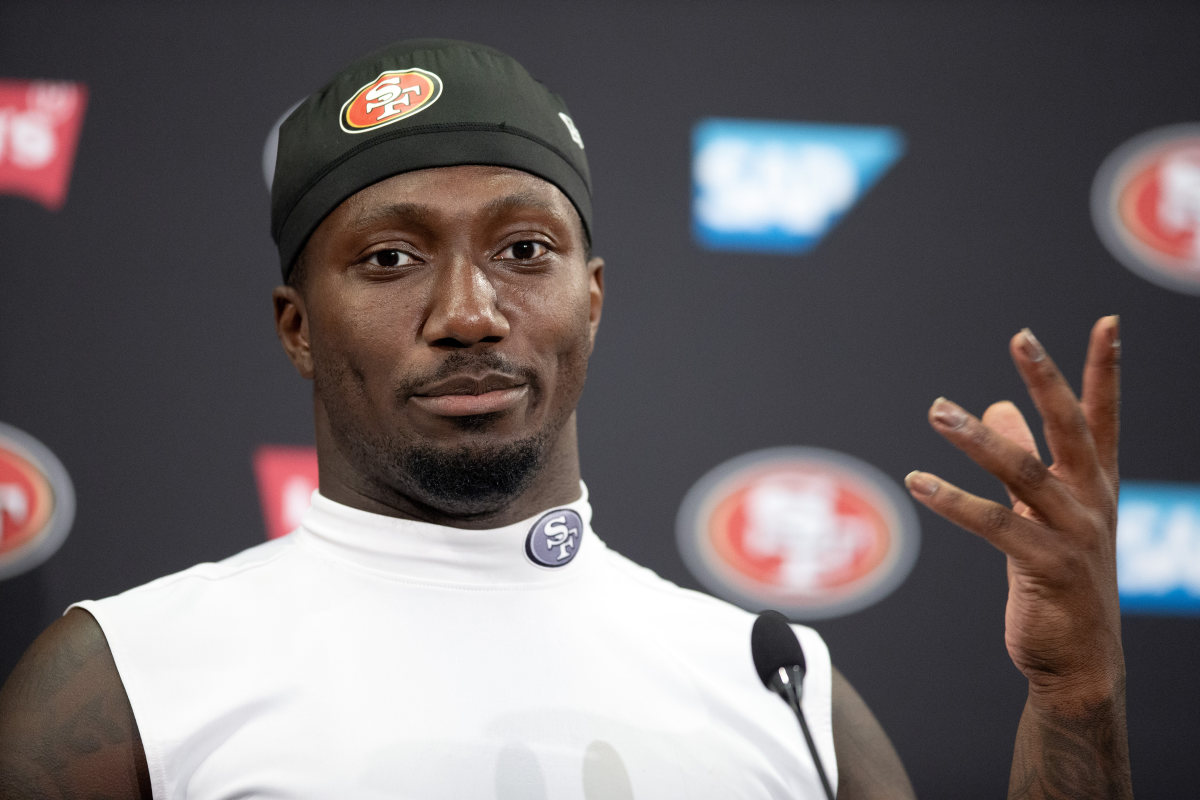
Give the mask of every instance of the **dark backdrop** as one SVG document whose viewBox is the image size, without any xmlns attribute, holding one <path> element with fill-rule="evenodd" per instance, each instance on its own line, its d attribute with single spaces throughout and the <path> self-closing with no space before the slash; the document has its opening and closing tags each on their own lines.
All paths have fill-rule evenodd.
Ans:
<svg viewBox="0 0 1200 800">
<path fill-rule="evenodd" d="M 1196 298 L 1153 286 L 1120 266 L 1098 240 L 1087 210 L 1091 180 L 1107 153 L 1145 129 L 1200 119 L 1200 6 L 1193 2 L 788 2 L 424 3 L 66 3 L 5 1 L 0 7 L 0 78 L 60 78 L 87 84 L 89 103 L 67 204 L 56 214 L 20 197 L 0 197 L 0 420 L 34 434 L 60 456 L 75 481 L 79 509 L 71 537 L 46 565 L 0 583 L 0 674 L 6 674 L 30 640 L 73 600 L 104 595 L 259 542 L 264 535 L 250 458 L 259 443 L 311 443 L 309 391 L 274 341 L 269 293 L 278 278 L 260 162 L 264 137 L 281 112 L 354 56 L 403 35 L 476 39 L 510 52 L 567 98 L 587 145 L 596 187 L 596 251 L 608 260 L 605 316 L 580 417 L 584 466 L 599 532 L 612 546 L 685 586 L 696 586 L 674 547 L 674 516 L 685 490 L 712 465 L 751 449 L 784 444 L 826 446 L 863 458 L 898 479 L 912 468 L 929 469 L 999 498 L 991 482 L 929 430 L 923 419 L 931 399 L 942 393 L 976 411 L 1005 396 L 1031 411 L 1005 353 L 1008 336 L 1028 324 L 1072 375 L 1078 375 L 1089 325 L 1100 314 L 1121 312 L 1126 363 L 1123 473 L 1130 479 L 1200 482 Z M 923 549 L 910 579 L 887 599 L 863 611 L 815 625 L 890 732 L 923 797 L 1002 797 L 1024 688 L 1003 647 L 1004 565 L 986 544 L 922 511 Z M 707 115 L 894 126 L 907 139 L 907 155 L 812 253 L 798 257 L 699 250 L 689 232 L 690 129 Z M 1200 736 L 1200 621 L 1132 615 L 1125 621 L 1134 781 L 1142 797 L 1194 797 L 1195 743 Z"/>
</svg>

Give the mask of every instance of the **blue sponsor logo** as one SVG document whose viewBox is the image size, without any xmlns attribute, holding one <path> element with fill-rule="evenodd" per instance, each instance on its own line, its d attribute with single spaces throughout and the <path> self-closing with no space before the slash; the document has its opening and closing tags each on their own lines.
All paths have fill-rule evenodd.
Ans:
<svg viewBox="0 0 1200 800">
<path fill-rule="evenodd" d="M 1119 505 L 1118 541 L 1118 579 L 1122 609 L 1126 612 L 1200 615 L 1200 486 L 1191 485 L 1126 481 L 1122 484 Z"/>
<path fill-rule="evenodd" d="M 754 120 L 706 119 L 697 124 L 693 133 L 693 232 L 699 244 L 712 249 L 801 253 L 810 250 L 828 233 L 904 153 L 904 136 L 894 128 Z"/>
</svg>

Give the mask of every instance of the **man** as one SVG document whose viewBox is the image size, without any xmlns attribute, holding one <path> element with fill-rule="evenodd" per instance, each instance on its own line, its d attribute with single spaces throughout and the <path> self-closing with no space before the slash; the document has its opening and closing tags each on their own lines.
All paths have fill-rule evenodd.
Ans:
<svg viewBox="0 0 1200 800">
<path fill-rule="evenodd" d="M 321 487 L 299 530 L 290 536 L 68 612 L 34 643 L 0 694 L 0 793 L 5 797 L 820 797 L 818 774 L 787 709 L 760 686 L 747 650 L 752 616 L 712 598 L 678 589 L 608 551 L 591 530 L 578 459 L 575 413 L 603 306 L 603 261 L 591 256 L 590 182 L 581 139 L 562 102 L 501 53 L 466 43 L 429 40 L 396 44 L 354 63 L 298 108 L 282 128 L 271 212 L 286 283 L 274 293 L 277 331 L 292 364 L 312 383 Z M 920 502 L 991 541 L 1008 555 L 1010 585 L 1006 637 L 1010 653 L 1031 684 L 1015 750 L 1010 796 L 1129 797 L 1122 660 L 1115 576 L 1117 320 L 1106 317 L 1093 330 L 1080 402 L 1029 332 L 1014 337 L 1012 354 L 1044 419 L 1054 465 L 1045 467 L 1016 408 L 997 403 L 979 421 L 944 399 L 931 408 L 932 425 L 1010 487 L 1012 510 L 972 496 L 932 475 L 912 472 L 906 483 Z M 912 789 L 887 738 L 811 630 L 796 628 L 810 662 L 804 702 L 818 749 L 841 798 L 909 797 Z"/>
</svg>

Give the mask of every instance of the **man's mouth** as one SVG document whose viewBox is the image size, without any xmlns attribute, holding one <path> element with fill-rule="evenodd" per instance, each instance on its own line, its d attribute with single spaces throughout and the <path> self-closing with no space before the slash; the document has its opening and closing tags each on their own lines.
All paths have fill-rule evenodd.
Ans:
<svg viewBox="0 0 1200 800">
<path fill-rule="evenodd" d="M 422 388 L 411 396 L 412 402 L 429 413 L 440 416 L 463 416 L 493 414 L 510 410 L 525 400 L 528 394 L 528 386 L 522 379 L 498 373 L 488 373 L 480 376 L 468 375 L 457 375 Z"/>
</svg>

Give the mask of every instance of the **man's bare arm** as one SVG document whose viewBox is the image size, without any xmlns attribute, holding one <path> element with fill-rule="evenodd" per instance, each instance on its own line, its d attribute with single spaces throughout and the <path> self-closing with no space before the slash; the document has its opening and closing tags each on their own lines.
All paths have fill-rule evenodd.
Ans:
<svg viewBox="0 0 1200 800">
<path fill-rule="evenodd" d="M 970 494 L 928 473 L 913 472 L 906 481 L 914 497 L 947 519 L 983 537 L 1006 555 L 1009 587 L 1004 637 L 1010 657 L 1029 682 L 1028 700 L 1018 729 L 1009 789 L 1009 798 L 1132 798 L 1132 789 L 1125 723 L 1125 676 L 1116 570 L 1117 451 L 1119 394 L 1119 343 L 1116 317 L 1105 317 L 1093 326 L 1079 400 L 1037 340 L 1026 330 L 1012 338 L 1009 351 L 1043 420 L 1044 436 L 1053 461 L 1048 467 L 1041 459 L 1024 418 L 1012 403 L 995 403 L 978 419 L 942 398 L 929 410 L 932 427 L 1006 485 L 1012 508 Z"/>
<path fill-rule="evenodd" d="M 1090 709 L 1082 708 L 1076 713 L 1065 713 L 1060 710 L 1044 711 L 1033 698 L 1027 703 L 1019 726 L 1010 779 L 1009 796 L 1011 800 L 1031 798 L 1132 798 L 1125 722 L 1124 689 L 1114 692 Z"/>
<path fill-rule="evenodd" d="M 833 670 L 833 732 L 838 765 L 838 800 L 908 800 L 916 796 L 900 759 L 888 737 L 861 697 L 838 670 Z"/>
<path fill-rule="evenodd" d="M 152 797 L 144 752 L 131 708 L 104 636 L 97 622 L 83 610 L 74 609 L 54 623 L 32 644 L 0 691 L 0 799 L 98 797 L 129 800 Z"/>
</svg>

